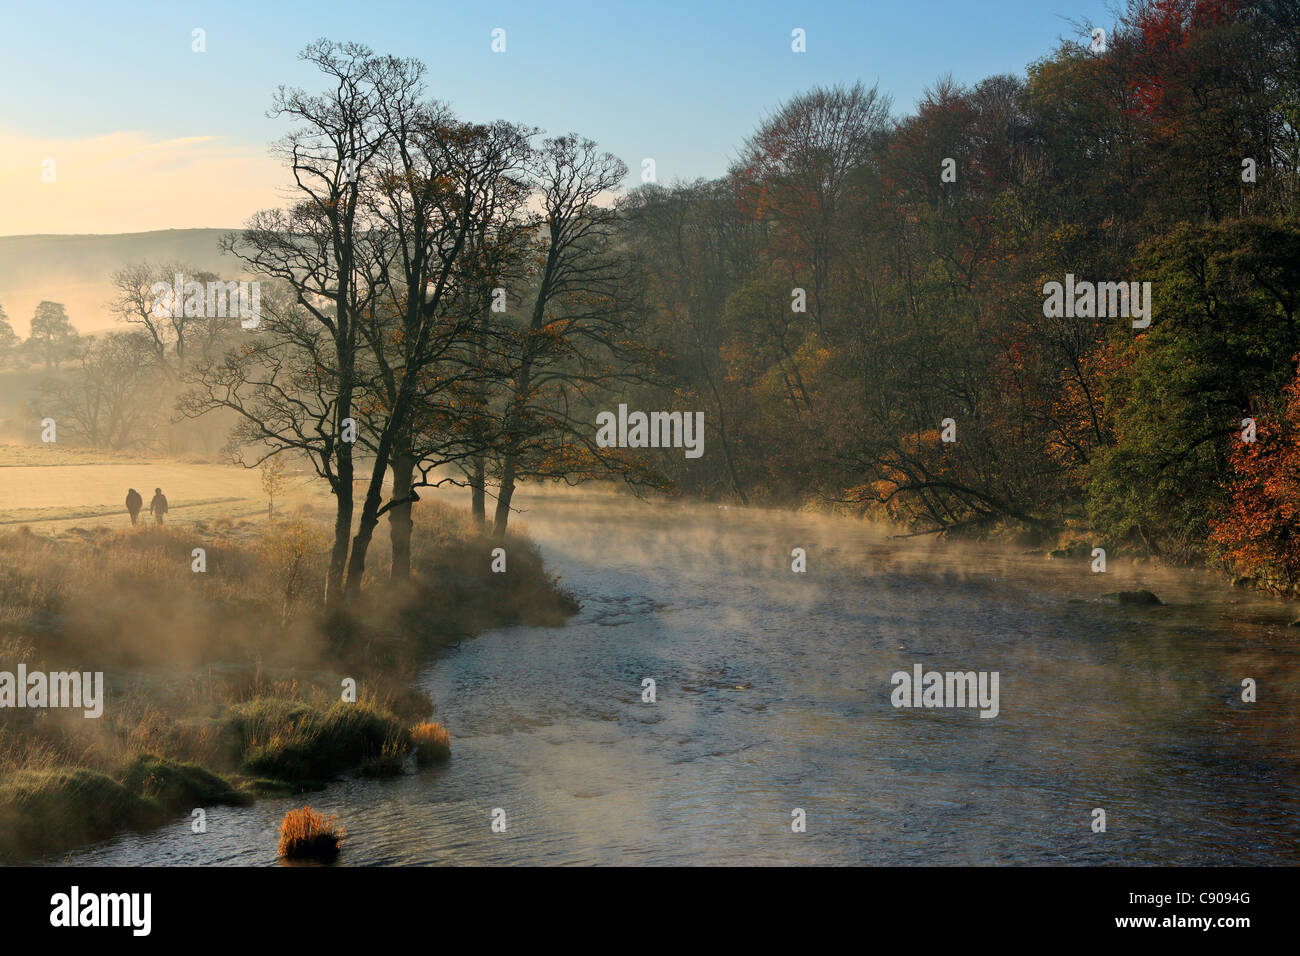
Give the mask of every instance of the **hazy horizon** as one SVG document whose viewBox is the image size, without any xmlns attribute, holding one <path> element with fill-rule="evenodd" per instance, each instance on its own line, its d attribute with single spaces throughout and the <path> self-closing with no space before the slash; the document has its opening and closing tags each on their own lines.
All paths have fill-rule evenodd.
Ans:
<svg viewBox="0 0 1300 956">
<path fill-rule="evenodd" d="M 239 227 L 219 229 L 169 229 L 119 233 L 0 235 L 0 303 L 17 335 L 27 336 L 34 310 L 41 300 L 62 302 L 74 327 L 84 335 L 122 326 L 106 306 L 114 293 L 110 278 L 112 272 L 135 260 L 188 262 L 199 268 L 214 269 L 223 264 L 233 274 L 242 272 L 238 264 L 221 255 L 217 247 L 217 237 Z"/>
</svg>

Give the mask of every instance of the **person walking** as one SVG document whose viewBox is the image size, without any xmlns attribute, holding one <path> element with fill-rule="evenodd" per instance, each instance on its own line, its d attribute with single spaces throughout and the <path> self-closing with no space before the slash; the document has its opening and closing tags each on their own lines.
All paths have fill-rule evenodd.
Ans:
<svg viewBox="0 0 1300 956">
<path fill-rule="evenodd" d="M 160 488 L 155 488 L 155 494 L 150 503 L 149 510 L 154 516 L 156 525 L 162 525 L 164 522 L 164 517 L 168 510 L 168 503 Z"/>
<path fill-rule="evenodd" d="M 129 488 L 125 503 L 133 526 L 137 524 L 139 513 L 143 507 L 143 501 L 142 496 L 133 488 Z"/>
</svg>

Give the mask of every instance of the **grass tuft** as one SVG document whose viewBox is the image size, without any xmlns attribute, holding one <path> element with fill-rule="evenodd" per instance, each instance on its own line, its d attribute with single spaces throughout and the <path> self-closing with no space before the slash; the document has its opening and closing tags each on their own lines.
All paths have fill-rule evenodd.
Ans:
<svg viewBox="0 0 1300 956">
<path fill-rule="evenodd" d="M 440 722 L 422 722 L 411 729 L 410 735 L 415 747 L 417 764 L 423 766 L 433 763 L 447 760 L 450 756 L 450 736 L 448 731 Z"/>
<path fill-rule="evenodd" d="M 289 781 L 306 781 L 326 779 L 348 768 L 371 766 L 404 752 L 409 746 L 409 734 L 393 715 L 366 704 L 337 702 L 327 708 L 319 708 L 304 702 L 280 698 L 258 698 L 231 708 L 230 726 L 243 742 L 243 768 L 248 774 Z"/>
<path fill-rule="evenodd" d="M 281 823 L 278 852 L 280 857 L 288 859 L 330 862 L 339 857 L 340 843 L 346 832 L 333 814 L 325 816 L 307 806 L 300 809 L 289 811 Z"/>
</svg>

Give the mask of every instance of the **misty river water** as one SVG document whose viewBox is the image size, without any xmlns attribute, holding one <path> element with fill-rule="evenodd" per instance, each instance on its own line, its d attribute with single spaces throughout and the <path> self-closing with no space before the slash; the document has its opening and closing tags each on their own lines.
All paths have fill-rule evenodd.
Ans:
<svg viewBox="0 0 1300 956">
<path fill-rule="evenodd" d="M 483 634 L 431 660 L 421 680 L 453 738 L 451 762 L 390 781 L 346 780 L 306 796 L 207 810 L 207 833 L 191 834 L 188 816 L 147 834 L 128 834 L 58 860 L 79 864 L 276 864 L 276 827 L 287 809 L 305 804 L 337 814 L 348 829 L 340 864 L 1294 864 L 1300 861 L 1300 639 L 1286 626 L 1296 609 L 1224 587 L 1208 575 L 1160 573 L 1114 561 L 1106 574 L 1091 574 L 1088 557 L 1054 561 L 1007 546 L 955 546 L 920 538 L 889 540 L 882 529 L 846 518 L 644 502 L 594 491 L 534 492 L 521 521 L 541 546 L 549 568 L 581 601 L 582 611 L 563 628 L 511 627 Z M 918 664 L 926 669 L 998 671 L 1001 713 L 985 720 L 973 709 L 894 709 L 890 675 Z M 1104 591 L 1150 586 L 1168 606 L 1123 608 L 1096 600 Z M 1258 682 L 1258 703 L 1241 702 L 1242 678 Z M 791 573 L 794 547 L 807 549 L 808 572 Z M 793 808 L 806 811 L 806 833 L 791 832 Z M 657 702 L 642 702 L 642 679 L 655 679 Z M 1106 811 L 1106 833 L 1092 832 L 1094 807 Z M 493 808 L 505 810 L 506 832 L 491 829 Z"/>
</svg>

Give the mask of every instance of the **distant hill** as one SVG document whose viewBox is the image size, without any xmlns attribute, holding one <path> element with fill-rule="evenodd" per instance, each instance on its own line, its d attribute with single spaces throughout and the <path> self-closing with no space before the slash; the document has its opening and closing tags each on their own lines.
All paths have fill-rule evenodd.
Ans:
<svg viewBox="0 0 1300 956">
<path fill-rule="evenodd" d="M 91 235 L 37 235 L 0 237 L 0 301 L 16 332 L 25 337 L 36 306 L 43 298 L 63 303 L 74 326 L 83 333 L 114 327 L 118 324 L 104 305 L 113 295 L 109 279 L 112 272 L 128 263 L 146 259 L 153 261 L 179 261 L 235 279 L 243 272 L 238 262 L 218 251 L 218 238 L 234 229 L 178 229 L 129 234 Z"/>
</svg>

